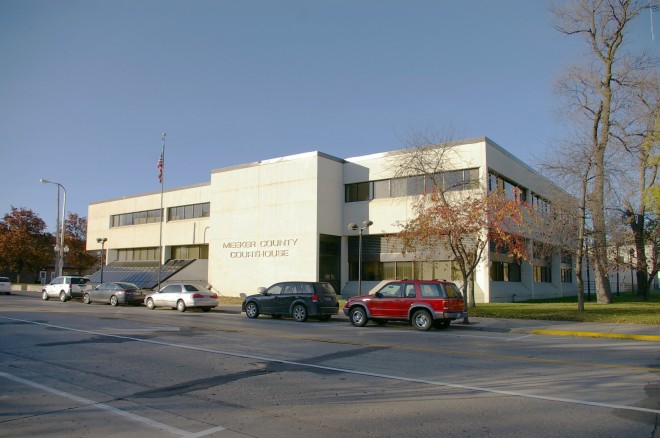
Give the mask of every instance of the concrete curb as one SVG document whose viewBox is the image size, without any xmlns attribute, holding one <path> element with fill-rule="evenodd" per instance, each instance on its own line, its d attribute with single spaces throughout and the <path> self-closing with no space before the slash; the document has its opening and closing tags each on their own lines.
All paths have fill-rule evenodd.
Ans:
<svg viewBox="0 0 660 438">
<path fill-rule="evenodd" d="M 612 333 L 590 332 L 585 332 L 562 330 L 555 330 L 535 329 L 530 332 L 531 334 L 565 336 L 581 337 L 604 338 L 636 340 L 645 341 L 660 342 L 660 336 L 635 334 L 618 334 Z"/>
</svg>

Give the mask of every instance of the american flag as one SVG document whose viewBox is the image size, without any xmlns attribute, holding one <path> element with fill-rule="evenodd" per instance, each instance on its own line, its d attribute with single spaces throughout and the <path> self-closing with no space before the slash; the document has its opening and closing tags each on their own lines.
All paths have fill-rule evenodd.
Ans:
<svg viewBox="0 0 660 438">
<path fill-rule="evenodd" d="M 157 163 L 158 173 L 158 178 L 160 183 L 162 184 L 163 182 L 163 170 L 164 162 L 163 164 L 164 159 L 163 154 L 162 152 Z"/>
</svg>

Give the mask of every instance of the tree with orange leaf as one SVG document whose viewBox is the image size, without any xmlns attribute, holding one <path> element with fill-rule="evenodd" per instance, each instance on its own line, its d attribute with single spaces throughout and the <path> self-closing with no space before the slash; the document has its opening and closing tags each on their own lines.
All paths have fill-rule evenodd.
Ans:
<svg viewBox="0 0 660 438">
<path fill-rule="evenodd" d="M 528 246 L 526 238 L 530 233 L 536 217 L 534 213 L 519 196 L 512 199 L 497 191 L 489 193 L 479 182 L 478 178 L 467 183 L 463 180 L 461 189 L 451 185 L 446 178 L 461 159 L 457 153 L 451 132 L 445 137 L 431 132 L 414 132 L 406 141 L 408 148 L 390 156 L 389 168 L 398 177 L 422 175 L 427 182 L 425 192 L 414 201 L 412 219 L 397 223 L 401 229 L 397 237 L 401 239 L 405 252 L 415 253 L 416 257 L 433 259 L 434 254 L 449 251 L 453 256 L 453 265 L 460 271 L 463 284 L 463 293 L 466 298 L 464 323 L 468 323 L 468 307 L 475 307 L 474 284 L 474 273 L 492 244 L 495 250 L 506 249 L 509 254 L 518 260 L 528 258 Z"/>
<path fill-rule="evenodd" d="M 454 257 L 453 263 L 460 271 L 463 283 L 463 292 L 466 299 L 466 308 L 475 306 L 474 289 L 474 276 L 475 270 L 488 250 L 491 242 L 498 249 L 505 249 L 517 259 L 528 259 L 527 241 L 523 236 L 529 228 L 530 218 L 534 215 L 526 206 L 499 193 L 486 193 L 478 191 L 472 195 L 450 199 L 439 190 L 420 197 L 415 203 L 413 218 L 405 223 L 400 223 L 402 229 L 398 236 L 402 240 L 405 251 L 423 254 L 449 249 Z"/>
</svg>

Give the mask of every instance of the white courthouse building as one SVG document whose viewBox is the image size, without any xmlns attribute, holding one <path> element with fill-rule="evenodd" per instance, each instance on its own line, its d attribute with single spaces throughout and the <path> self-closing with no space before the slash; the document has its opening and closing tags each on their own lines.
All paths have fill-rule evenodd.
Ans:
<svg viewBox="0 0 660 438">
<path fill-rule="evenodd" d="M 209 284 L 224 296 L 254 293 L 258 287 L 286 280 L 329 281 L 342 296 L 356 295 L 358 288 L 359 233 L 348 229 L 348 223 L 374 222 L 362 232 L 362 292 L 366 293 L 382 281 L 391 279 L 438 278 L 460 281 L 460 273 L 453 272 L 449 253 L 434 261 L 419 261 L 411 254 L 403 254 L 391 235 L 399 230 L 395 222 L 411 218 L 413 201 L 419 194 L 419 177 L 395 178 L 386 162 L 396 151 L 343 159 L 316 151 L 213 170 L 208 181 L 196 185 L 167 189 L 162 194 L 162 216 L 160 191 L 125 196 L 89 204 L 88 213 L 87 250 L 101 250 L 97 238 L 105 237 L 105 281 L 132 281 L 144 287 L 154 288 L 158 282 L 191 281 L 205 286 Z M 480 265 L 476 276 L 475 297 L 477 302 L 498 302 L 577 294 L 571 259 L 556 253 L 549 259 L 518 263 L 504 254 L 488 253 Z M 476 182 L 484 187 L 516 188 L 528 202 L 551 206 L 556 186 L 486 137 L 460 141 L 454 147 L 458 159 L 444 177 L 468 191 Z M 162 242 L 162 269 L 159 263 L 159 242 Z M 100 281 L 96 272 L 91 281 Z"/>
</svg>

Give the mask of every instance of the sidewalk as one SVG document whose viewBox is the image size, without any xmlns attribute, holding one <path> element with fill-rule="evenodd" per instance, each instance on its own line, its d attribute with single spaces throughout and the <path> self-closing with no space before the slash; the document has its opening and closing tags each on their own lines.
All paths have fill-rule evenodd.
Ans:
<svg viewBox="0 0 660 438">
<path fill-rule="evenodd" d="M 608 338 L 660 342 L 660 325 L 621 324 L 538 320 L 492 318 L 469 317 L 470 325 L 464 325 L 461 320 L 451 324 L 449 330 L 465 330 L 547 335 Z M 241 314 L 241 306 L 237 304 L 222 304 L 222 297 L 219 306 L 213 310 L 221 313 L 236 314 Z M 41 293 L 35 290 L 13 290 L 12 294 L 39 298 Z M 339 314 L 332 319 L 345 320 L 348 324 L 348 319 L 340 309 Z"/>
</svg>

